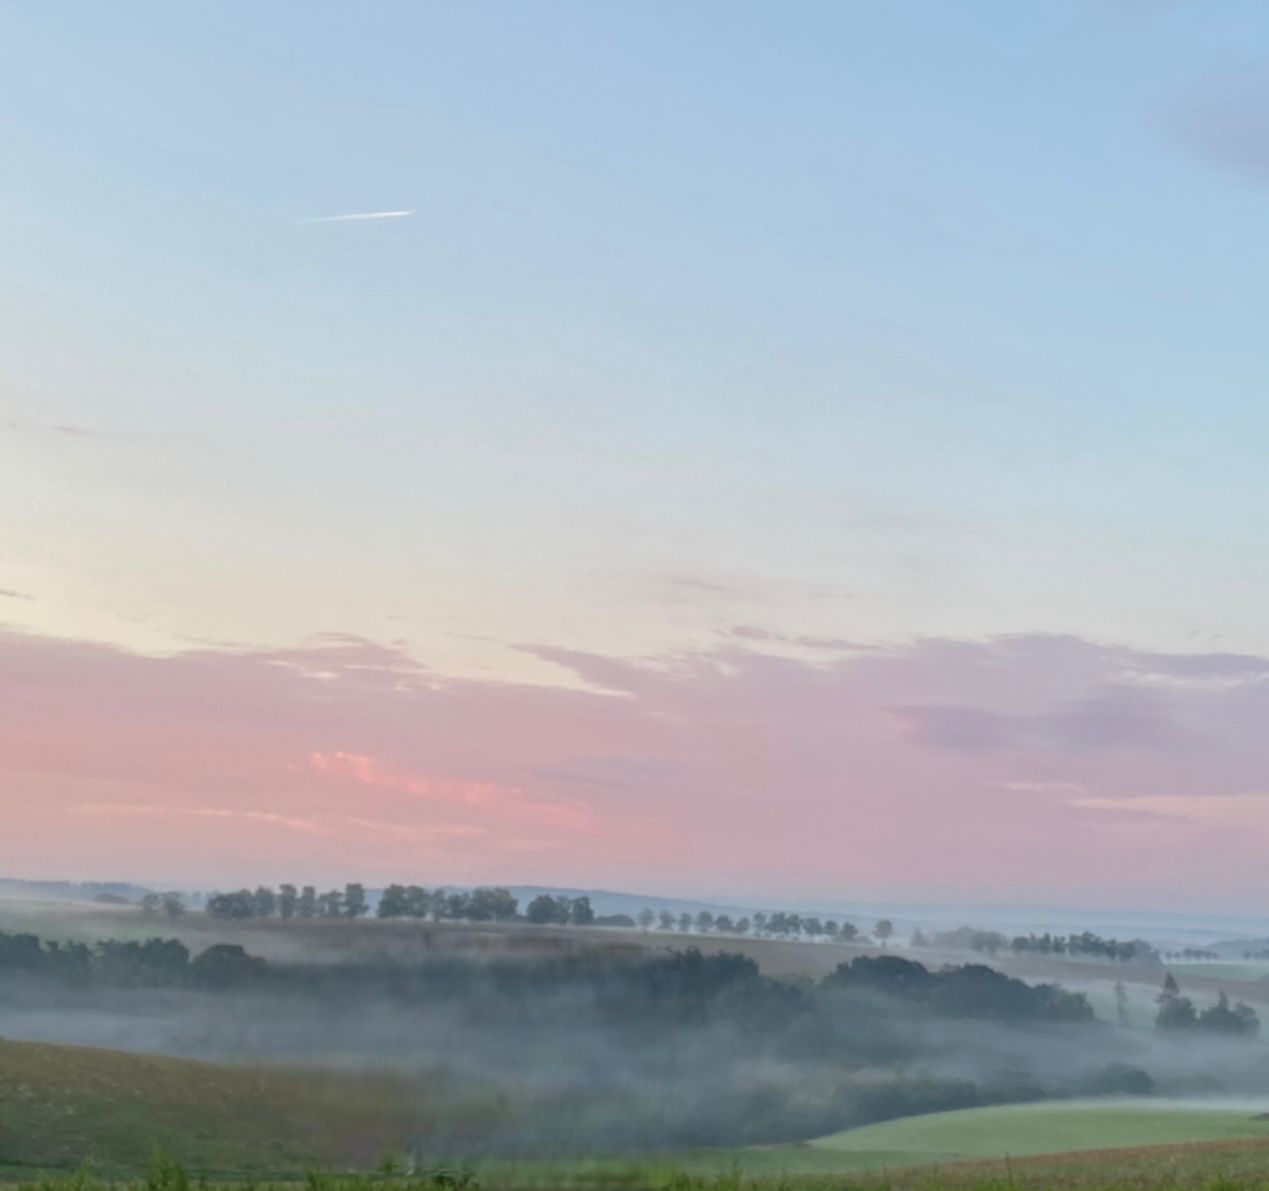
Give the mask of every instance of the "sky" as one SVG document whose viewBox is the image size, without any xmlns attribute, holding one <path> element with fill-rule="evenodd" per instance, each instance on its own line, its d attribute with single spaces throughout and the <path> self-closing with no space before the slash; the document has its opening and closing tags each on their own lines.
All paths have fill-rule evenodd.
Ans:
<svg viewBox="0 0 1269 1191">
<path fill-rule="evenodd" d="M 490 2 L 45 3 L 0 2 L 0 698 L 0 874 L 224 885 L 243 881 L 526 882 L 721 896 L 900 898 L 1238 910 L 1269 894 L 1268 501 L 1263 315 L 1269 295 L 1269 15 L 1262 5 L 1151 0 L 1045 3 Z"/>
</svg>

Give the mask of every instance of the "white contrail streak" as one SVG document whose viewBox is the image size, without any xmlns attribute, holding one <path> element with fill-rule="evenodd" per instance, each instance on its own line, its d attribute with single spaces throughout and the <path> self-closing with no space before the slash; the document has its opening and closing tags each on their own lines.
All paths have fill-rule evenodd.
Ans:
<svg viewBox="0 0 1269 1191">
<path fill-rule="evenodd" d="M 411 210 L 392 210 L 386 211 L 340 214 L 306 219 L 300 221 L 304 223 L 318 223 L 394 219 L 412 216 L 415 212 Z"/>
</svg>

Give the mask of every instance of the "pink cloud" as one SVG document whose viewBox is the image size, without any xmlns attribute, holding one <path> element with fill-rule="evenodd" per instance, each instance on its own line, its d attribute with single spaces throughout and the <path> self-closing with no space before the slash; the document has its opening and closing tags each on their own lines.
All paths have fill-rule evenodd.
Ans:
<svg viewBox="0 0 1269 1191">
<path fill-rule="evenodd" d="M 1269 891 L 1262 858 L 1269 836 L 1261 792 L 1269 761 L 1269 660 L 1239 655 L 1156 655 L 1039 634 L 978 642 L 936 640 L 805 658 L 771 655 L 762 637 L 728 636 L 720 648 L 675 658 L 628 661 L 557 649 L 536 649 L 587 685 L 570 688 L 445 679 L 397 649 L 336 635 L 290 650 L 197 649 L 163 660 L 80 642 L 0 633 L 0 872 L 53 876 L 131 876 L 188 884 L 245 880 L 518 881 L 783 897 L 796 895 L 950 897 L 1212 904 Z"/>
<path fill-rule="evenodd" d="M 365 755 L 338 751 L 330 753 L 315 752 L 309 756 L 309 763 L 314 772 L 329 778 L 406 794 L 422 799 L 496 809 L 502 815 L 522 820 L 535 818 L 544 823 L 570 830 L 584 830 L 592 824 L 589 808 L 581 801 L 542 801 L 528 797 L 522 789 L 486 781 L 462 781 L 425 775 L 393 768 Z"/>
</svg>

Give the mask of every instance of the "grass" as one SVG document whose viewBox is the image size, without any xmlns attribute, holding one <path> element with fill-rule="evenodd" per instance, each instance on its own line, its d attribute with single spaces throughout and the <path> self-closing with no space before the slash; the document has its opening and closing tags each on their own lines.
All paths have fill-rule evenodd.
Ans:
<svg viewBox="0 0 1269 1191">
<path fill-rule="evenodd" d="M 73 1167 L 87 1161 L 106 1172 L 128 1173 L 143 1169 L 156 1143 L 199 1171 L 232 1173 L 301 1171 L 314 1165 L 371 1166 L 406 1127 L 392 1113 L 400 1099 L 386 1083 L 228 1067 L 193 1061 L 84 1048 L 0 1040 L 0 1172 Z"/>
<path fill-rule="evenodd" d="M 464 1110 L 448 1089 L 353 1077 L 240 1068 L 154 1056 L 0 1040 L 0 1182 L 22 1181 L 36 1171 L 67 1170 L 86 1162 L 103 1175 L 126 1179 L 142 1170 L 156 1144 L 207 1179 L 248 1174 L 261 1178 L 297 1177 L 309 1169 L 371 1169 L 403 1139 L 417 1135 L 422 1113 L 435 1120 Z M 556 1188 L 659 1188 L 686 1181 L 725 1190 L 728 1177 L 752 1184 L 827 1186 L 883 1176 L 907 1184 L 924 1177 L 992 1179 L 1021 1169 L 1096 1183 L 1107 1170 L 1120 1171 L 1131 1182 L 1183 1167 L 1199 1180 L 1214 1172 L 1269 1179 L 1269 1121 L 1257 1119 L 1258 1107 L 1154 1100 L 1079 1101 L 993 1107 L 912 1117 L 837 1133 L 800 1144 L 715 1150 L 645 1159 L 484 1161 L 475 1170 L 488 1187 Z"/>
<path fill-rule="evenodd" d="M 1058 1191 L 1269 1191 L 1269 1125 L 1242 1111 L 1084 1102 L 965 1111 L 910 1118 L 833 1135 L 799 1146 L 763 1147 L 694 1155 L 684 1160 L 490 1160 L 468 1168 L 430 1169 L 404 1176 L 388 1172 L 334 1175 L 305 1173 L 293 1150 L 270 1150 L 268 1131 L 294 1122 L 258 1120 L 260 1149 L 241 1132 L 241 1114 L 230 1120 L 216 1113 L 206 1086 L 189 1089 L 210 1114 L 203 1138 L 218 1137 L 217 1166 L 200 1161 L 197 1144 L 189 1161 L 197 1179 L 161 1150 L 142 1179 L 145 1161 L 116 1167 L 99 1160 L 73 1174 L 51 1172 L 49 1158 L 0 1167 L 0 1184 L 32 1191 L 478 1191 Z M 0 1103 L 0 1121 L 7 1132 L 47 1128 L 48 1122 L 14 1119 L 11 1098 Z M 144 1125 L 147 1155 L 164 1132 L 161 1120 Z M 94 1130 L 115 1128 L 120 1119 L 101 1115 L 90 1122 Z M 1029 1147 L 1048 1147 L 1071 1146 L 1066 1152 L 1023 1153 Z M 0 1051 L 0 1070 L 14 1057 L 6 1044 Z M 222 1174 L 235 1163 L 242 1164 L 237 1178 Z M 179 1146 L 198 1140 L 174 1131 Z M 248 1097 L 245 1109 L 259 1112 L 261 1103 Z M 128 1073 L 111 1068 L 111 1081 Z M 269 1096 L 288 1089 L 274 1085 Z"/>
<path fill-rule="evenodd" d="M 929 1114 L 846 1131 L 801 1144 L 706 1150 L 632 1162 L 608 1159 L 586 1160 L 485 1161 L 474 1166 L 479 1181 L 488 1188 L 668 1188 L 672 1191 L 779 1191 L 887 1188 L 935 1191 L 939 1187 L 1048 1186 L 1202 1186 L 1214 1179 L 1235 1178 L 1269 1187 L 1269 1122 L 1255 1119 L 1260 1108 L 1197 1107 L 1179 1102 L 1081 1100 Z"/>
<path fill-rule="evenodd" d="M 1081 1100 L 981 1108 L 917 1116 L 854 1129 L 801 1144 L 753 1148 L 698 1156 L 690 1165 L 703 1171 L 734 1161 L 745 1173 L 813 1175 L 1095 1151 L 1120 1150 L 1184 1143 L 1256 1140 L 1269 1147 L 1269 1121 L 1256 1119 L 1258 1108 L 1203 1107 L 1186 1102 Z"/>
<path fill-rule="evenodd" d="M 158 1152 L 143 1180 L 109 1181 L 87 1167 L 73 1174 L 6 1178 L 0 1170 L 0 1184 L 24 1191 L 484 1191 L 1269 1191 L 1269 1142 L 1245 1141 L 1166 1146 L 1016 1160 L 905 1168 L 897 1171 L 824 1174 L 749 1174 L 736 1167 L 722 1174 L 706 1175 L 647 1163 L 633 1166 L 559 1162 L 522 1167 L 438 1168 L 407 1174 L 378 1173 L 335 1176 L 311 1173 L 297 1179 L 195 1181 L 179 1163 Z"/>
</svg>

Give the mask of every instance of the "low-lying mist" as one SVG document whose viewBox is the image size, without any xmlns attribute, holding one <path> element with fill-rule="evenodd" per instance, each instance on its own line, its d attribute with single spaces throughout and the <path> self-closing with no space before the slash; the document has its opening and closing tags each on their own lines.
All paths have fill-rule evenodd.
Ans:
<svg viewBox="0 0 1269 1191">
<path fill-rule="evenodd" d="M 1269 1098 L 1269 1071 L 1259 1042 L 1193 1035 L 1177 1039 L 1098 1021 L 1082 996 L 1044 985 L 1030 986 L 976 964 L 936 973 L 896 957 L 860 958 L 820 982 L 770 980 L 744 957 L 595 950 L 582 954 L 341 963 L 255 963 L 229 947 L 219 967 L 191 961 L 186 969 L 216 976 L 171 978 L 168 987 L 151 987 L 143 970 L 97 965 L 75 980 L 0 965 L 0 1035 L 235 1063 L 375 1073 L 394 1082 L 416 1110 L 408 1144 L 423 1151 L 462 1155 L 654 1151 L 667 1148 L 793 1141 L 910 1113 L 1065 1096 L 1148 1094 Z"/>
</svg>

